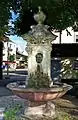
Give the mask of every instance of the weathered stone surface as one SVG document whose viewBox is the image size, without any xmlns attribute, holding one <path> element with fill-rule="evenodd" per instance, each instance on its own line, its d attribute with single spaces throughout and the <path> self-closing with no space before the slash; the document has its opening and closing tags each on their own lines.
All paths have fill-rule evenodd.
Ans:
<svg viewBox="0 0 78 120">
<path fill-rule="evenodd" d="M 35 73 L 35 72 L 37 69 L 36 55 L 39 53 L 43 54 L 43 58 L 41 64 L 40 63 L 41 67 L 41 68 L 43 72 L 44 73 L 48 74 L 49 78 L 50 76 L 51 72 L 50 74 L 51 70 L 50 72 L 51 68 L 50 69 L 51 65 L 51 62 L 50 55 L 52 48 L 51 50 L 51 45 L 46 43 L 44 44 L 39 44 L 41 45 L 38 44 L 34 45 L 36 44 L 30 45 L 30 49 L 29 47 L 30 51 L 29 49 L 28 63 L 28 70 L 29 74 Z"/>
<path fill-rule="evenodd" d="M 41 118 L 45 117 L 43 118 L 47 117 L 51 117 L 51 118 L 55 117 L 55 106 L 52 102 L 48 102 L 44 105 L 42 105 L 34 107 L 28 107 L 25 111 L 25 116 L 26 116 L 33 119 L 34 118 Z"/>
</svg>

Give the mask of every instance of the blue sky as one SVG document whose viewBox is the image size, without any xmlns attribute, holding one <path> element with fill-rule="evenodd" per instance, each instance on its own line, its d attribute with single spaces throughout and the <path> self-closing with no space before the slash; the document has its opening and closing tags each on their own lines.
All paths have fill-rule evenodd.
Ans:
<svg viewBox="0 0 78 120">
<path fill-rule="evenodd" d="M 21 46 L 23 50 L 24 50 L 26 46 L 26 42 L 25 39 L 24 41 L 22 37 L 18 37 L 17 35 L 11 35 L 9 36 L 10 40 L 11 40 L 16 43 L 16 44 Z M 14 26 L 11 22 L 11 21 L 15 21 L 16 19 L 19 15 L 18 13 L 16 16 L 16 13 L 15 15 L 13 11 L 11 11 L 12 15 L 12 20 L 9 21 L 9 25 Z"/>
<path fill-rule="evenodd" d="M 14 35 L 11 35 L 9 36 L 10 40 L 11 40 L 17 44 L 18 45 L 20 45 L 23 50 L 25 49 L 26 45 L 26 41 L 22 39 L 24 38 L 20 37 L 19 37 L 16 35 L 12 36 Z"/>
</svg>

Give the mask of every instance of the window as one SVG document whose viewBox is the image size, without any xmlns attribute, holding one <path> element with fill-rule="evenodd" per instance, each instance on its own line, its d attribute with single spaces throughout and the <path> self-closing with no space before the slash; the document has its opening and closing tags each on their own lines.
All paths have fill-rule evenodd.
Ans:
<svg viewBox="0 0 78 120">
<path fill-rule="evenodd" d="M 10 44 L 10 49 L 12 45 L 13 44 Z"/>
<path fill-rule="evenodd" d="M 78 35 L 76 35 L 76 42 L 78 42 Z"/>
<path fill-rule="evenodd" d="M 78 70 L 78 60 L 74 60 L 73 64 L 73 68 L 74 70 Z"/>
</svg>

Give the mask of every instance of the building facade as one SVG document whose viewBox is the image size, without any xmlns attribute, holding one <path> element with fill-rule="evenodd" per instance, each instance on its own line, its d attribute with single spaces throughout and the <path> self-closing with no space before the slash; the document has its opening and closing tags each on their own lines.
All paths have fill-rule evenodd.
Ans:
<svg viewBox="0 0 78 120">
<path fill-rule="evenodd" d="M 69 43 L 67 44 L 74 43 L 78 43 L 78 31 L 74 31 L 71 26 L 70 28 L 66 28 L 68 29 L 62 31 L 61 38 L 61 44 L 66 44 Z M 56 41 L 55 39 L 52 43 L 55 44 L 59 44 L 60 43 L 59 40 L 60 35 L 58 31 L 54 30 L 53 32 L 56 36 L 57 35 Z"/>
<path fill-rule="evenodd" d="M 9 69 L 16 69 L 16 44 L 14 42 L 10 41 L 5 41 L 7 42 L 3 42 L 3 68 L 6 69 L 7 69 L 7 64 L 9 67 Z"/>
</svg>

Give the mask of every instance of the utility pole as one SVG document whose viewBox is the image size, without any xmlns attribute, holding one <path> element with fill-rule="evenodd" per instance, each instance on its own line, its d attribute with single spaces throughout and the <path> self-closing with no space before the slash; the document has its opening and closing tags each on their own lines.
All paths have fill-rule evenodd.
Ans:
<svg viewBox="0 0 78 120">
<path fill-rule="evenodd" d="M 2 71 L 3 73 L 2 68 L 2 60 L 3 48 L 3 43 L 4 42 L 0 41 L 0 77 L 1 81 L 3 78 Z"/>
<path fill-rule="evenodd" d="M 7 39 L 7 78 L 9 78 L 9 60 L 8 62 L 9 52 L 8 41 Z"/>
</svg>

